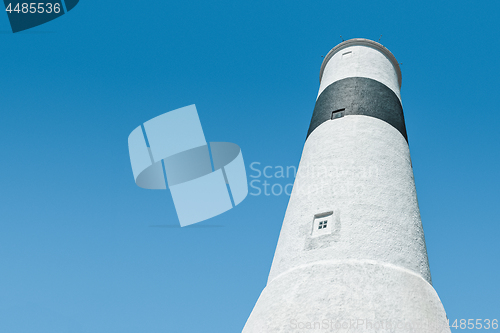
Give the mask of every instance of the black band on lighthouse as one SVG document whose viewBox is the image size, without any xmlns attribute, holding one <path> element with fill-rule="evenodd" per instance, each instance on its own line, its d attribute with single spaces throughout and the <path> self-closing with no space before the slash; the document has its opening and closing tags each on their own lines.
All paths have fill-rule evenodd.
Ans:
<svg viewBox="0 0 500 333">
<path fill-rule="evenodd" d="M 398 130 L 404 137 L 406 141 L 408 141 L 401 102 L 395 93 L 385 85 L 375 80 L 361 77 L 351 77 L 334 82 L 325 89 L 317 99 L 310 125 L 308 132 L 307 137 L 320 125 L 324 122 L 332 119 L 332 112 L 343 109 L 344 115 L 362 115 L 374 117 L 385 121 Z"/>
</svg>

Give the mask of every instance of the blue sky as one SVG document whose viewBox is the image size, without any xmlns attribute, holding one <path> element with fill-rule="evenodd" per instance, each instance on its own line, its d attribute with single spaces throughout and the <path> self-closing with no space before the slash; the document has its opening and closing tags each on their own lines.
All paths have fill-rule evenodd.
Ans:
<svg viewBox="0 0 500 333">
<path fill-rule="evenodd" d="M 178 221 L 169 192 L 138 189 L 134 182 L 128 156 L 127 137 L 134 128 L 159 114 L 191 104 L 197 106 L 207 141 L 232 141 L 241 147 L 249 175 L 252 161 L 272 166 L 297 166 L 318 92 L 321 57 L 344 38 L 380 38 L 402 64 L 402 97 L 418 195 L 434 284 L 450 319 L 500 319 L 499 258 L 499 132 L 499 2 L 489 1 L 421 1 L 417 2 L 319 1 L 302 2 L 276 1 L 109 2 L 82 0 L 71 12 L 49 23 L 12 35 L 6 14 L 0 15 L 2 120 L 0 124 L 1 181 L 0 200 L 0 332 L 16 333 L 35 332 L 122 332 L 240 332 L 266 282 L 289 196 L 250 196 L 233 210 L 189 228 L 176 228 Z M 294 179 L 271 179 L 284 186 Z"/>
</svg>

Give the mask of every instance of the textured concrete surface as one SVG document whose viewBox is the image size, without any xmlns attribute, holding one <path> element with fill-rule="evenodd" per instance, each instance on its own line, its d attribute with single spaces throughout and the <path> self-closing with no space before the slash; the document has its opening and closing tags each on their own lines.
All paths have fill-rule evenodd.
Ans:
<svg viewBox="0 0 500 333">
<path fill-rule="evenodd" d="M 371 116 L 385 121 L 397 128 L 407 141 L 407 136 L 402 106 L 399 99 L 393 91 L 383 84 L 375 80 L 361 77 L 352 77 L 343 79 L 335 82 L 326 88 L 319 97 L 316 102 L 308 132 L 308 136 L 318 126 L 323 122 L 331 120 L 333 111 L 345 108 L 344 115 L 362 115 Z"/>
<path fill-rule="evenodd" d="M 449 332 L 445 312 L 437 295 L 432 286 L 414 182 L 408 145 L 401 133 L 386 122 L 369 116 L 349 115 L 342 118 L 324 122 L 307 139 L 280 235 L 268 282 L 245 326 L 243 333 L 282 332 L 342 332 L 336 328 L 323 326 L 316 329 L 299 329 L 298 322 L 303 324 L 335 320 L 347 321 L 356 320 L 403 323 L 406 328 L 394 329 L 366 327 L 344 332 L 411 332 L 432 333 Z M 313 238 L 311 228 L 315 215 L 332 211 L 332 233 Z"/>
<path fill-rule="evenodd" d="M 426 252 L 424 235 L 421 223 L 408 145 L 401 133 L 386 122 L 369 116 L 349 115 L 341 118 L 324 122 L 312 132 L 305 144 L 291 196 L 287 209 L 269 278 L 270 281 L 279 275 L 294 267 L 319 260 L 330 259 L 368 259 L 396 265 L 414 272 L 430 282 L 431 281 Z M 306 248 L 305 244 L 310 235 L 311 225 L 315 214 L 319 214 L 328 211 L 332 211 L 339 215 L 340 230 L 338 240 L 331 238 L 329 248 Z"/>
<path fill-rule="evenodd" d="M 401 87 L 402 83 L 402 76 L 399 64 L 397 60 L 393 54 L 385 47 L 381 44 L 377 42 L 368 39 L 362 38 L 352 38 L 341 43 L 332 48 L 325 57 L 322 63 L 320 70 L 320 81 L 321 83 L 325 68 L 327 64 L 334 55 L 339 52 L 345 48 L 353 46 L 362 46 L 372 48 L 378 51 L 384 55 L 392 63 L 395 72 L 398 78 L 398 86 Z"/>
<path fill-rule="evenodd" d="M 336 81 L 350 77 L 364 77 L 379 81 L 391 89 L 398 97 L 401 101 L 398 76 L 392 63 L 386 56 L 373 48 L 362 46 L 350 46 L 340 50 L 332 56 L 325 66 L 319 90 L 318 96 L 331 84 Z M 348 57 L 342 57 L 346 52 L 352 52 L 352 55 Z"/>
<path fill-rule="evenodd" d="M 349 260 L 345 261 L 320 261 L 310 265 L 300 266 L 291 271 L 276 278 L 263 291 L 243 331 L 245 333 L 336 332 L 361 332 L 400 333 L 404 332 L 437 333 L 450 332 L 447 324 L 445 312 L 437 295 L 432 286 L 418 275 L 395 266 L 362 260 Z"/>
</svg>

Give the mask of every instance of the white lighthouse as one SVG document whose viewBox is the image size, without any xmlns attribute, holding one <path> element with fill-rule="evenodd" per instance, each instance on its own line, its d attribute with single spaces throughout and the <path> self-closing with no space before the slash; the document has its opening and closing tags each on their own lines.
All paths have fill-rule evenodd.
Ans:
<svg viewBox="0 0 500 333">
<path fill-rule="evenodd" d="M 357 38 L 345 41 L 334 47 L 324 59 L 320 72 L 320 87 L 293 189 L 283 223 L 267 284 L 246 323 L 243 333 L 292 332 L 412 332 L 433 333 L 450 332 L 445 312 L 440 300 L 432 285 L 424 236 L 418 204 L 400 94 L 402 77 L 398 62 L 390 51 L 380 44 L 370 40 Z"/>
</svg>

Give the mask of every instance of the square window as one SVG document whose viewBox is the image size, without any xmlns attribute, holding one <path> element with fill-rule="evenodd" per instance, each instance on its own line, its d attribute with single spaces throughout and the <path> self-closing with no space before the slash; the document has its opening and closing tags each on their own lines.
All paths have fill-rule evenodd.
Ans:
<svg viewBox="0 0 500 333">
<path fill-rule="evenodd" d="M 314 217 L 313 222 L 313 226 L 312 235 L 313 237 L 318 236 L 319 236 L 331 233 L 331 228 L 328 227 L 328 223 L 329 219 L 331 222 L 332 214 L 334 212 L 324 212 L 326 213 L 316 214 Z"/>
<path fill-rule="evenodd" d="M 336 110 L 332 112 L 331 120 L 332 118 L 332 120 L 343 117 L 345 114 L 345 108 L 337 110 Z"/>
</svg>

